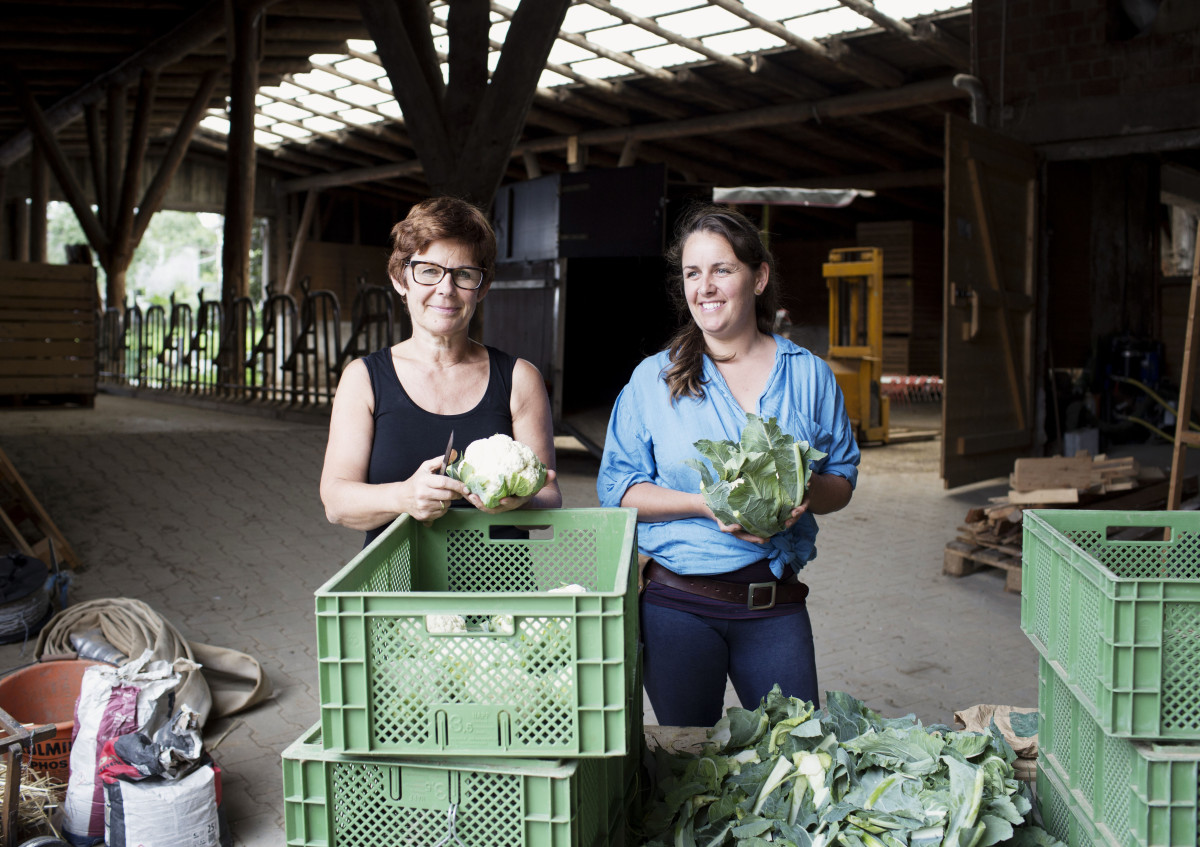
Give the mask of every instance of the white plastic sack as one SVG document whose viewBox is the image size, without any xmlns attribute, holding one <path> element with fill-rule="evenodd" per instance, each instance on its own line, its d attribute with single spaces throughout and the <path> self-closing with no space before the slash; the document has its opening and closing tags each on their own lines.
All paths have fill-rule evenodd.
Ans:
<svg viewBox="0 0 1200 847">
<path fill-rule="evenodd" d="M 100 755 L 105 741 L 140 730 L 153 733 L 168 720 L 173 710 L 172 695 L 181 678 L 180 673 L 170 663 L 160 660 L 151 661 L 148 649 L 139 657 L 118 667 L 95 665 L 88 667 L 84 673 L 76 706 L 68 785 L 63 807 L 63 829 L 68 841 L 76 845 L 94 844 L 103 841 L 105 804 L 103 787 L 97 776 Z"/>
<path fill-rule="evenodd" d="M 115 780 L 104 787 L 108 801 L 106 843 L 110 847 L 227 847 L 231 840 L 227 831 L 223 833 L 219 814 L 220 784 L 219 774 L 211 763 L 207 763 L 178 779 L 151 777 L 139 781 Z"/>
</svg>

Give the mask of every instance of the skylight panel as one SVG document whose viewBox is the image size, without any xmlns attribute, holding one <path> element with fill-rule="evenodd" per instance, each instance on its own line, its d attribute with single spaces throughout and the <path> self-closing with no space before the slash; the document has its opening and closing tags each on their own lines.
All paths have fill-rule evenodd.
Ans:
<svg viewBox="0 0 1200 847">
<path fill-rule="evenodd" d="M 580 61 L 592 59 L 596 59 L 596 54 L 590 51 L 560 39 L 556 39 L 548 57 L 549 62 L 561 64 L 569 64 Z"/>
<path fill-rule="evenodd" d="M 618 25 L 621 21 L 605 11 L 585 3 L 569 6 L 560 30 L 568 32 L 585 33 L 591 30 Z"/>
<path fill-rule="evenodd" d="M 376 46 L 374 41 L 362 39 L 347 39 L 347 46 L 350 50 L 363 53 L 372 53 L 376 52 Z"/>
<path fill-rule="evenodd" d="M 505 43 L 506 38 L 510 27 L 511 22 L 507 19 L 503 19 L 491 25 L 489 32 L 489 36 L 491 40 L 501 44 Z"/>
<path fill-rule="evenodd" d="M 652 67 L 660 68 L 690 63 L 705 59 L 703 55 L 677 44 L 668 43 L 661 46 L 638 51 L 634 54 L 637 60 Z"/>
<path fill-rule="evenodd" d="M 836 0 L 744 0 L 744 4 L 747 10 L 765 18 L 776 21 L 785 21 L 795 17 L 833 9 L 842 8 Z"/>
<path fill-rule="evenodd" d="M 201 120 L 199 125 L 208 130 L 221 134 L 228 135 L 230 131 L 230 121 L 226 118 L 213 114 L 209 114 Z"/>
<path fill-rule="evenodd" d="M 254 116 L 254 122 L 255 126 L 261 128 L 270 126 L 276 122 L 276 119 L 266 114 L 256 113 Z"/>
<path fill-rule="evenodd" d="M 544 88 L 548 88 L 571 83 L 573 80 L 556 72 L 547 69 L 542 72 L 538 82 L 538 87 Z"/>
<path fill-rule="evenodd" d="M 951 0 L 876 0 L 875 6 L 882 12 L 893 18 L 907 19 L 930 14 L 956 8 L 964 8 L 970 5 L 968 2 Z"/>
<path fill-rule="evenodd" d="M 291 140 L 304 140 L 312 137 L 312 132 L 301 127 L 285 123 L 276 123 L 272 128 L 272 132 Z"/>
<path fill-rule="evenodd" d="M 585 76 L 600 79 L 631 74 L 631 69 L 621 64 L 605 58 L 596 58 L 591 60 L 571 63 L 572 69 Z"/>
<path fill-rule="evenodd" d="M 490 72 L 494 72 L 499 63 L 501 54 L 500 51 L 492 51 L 488 53 L 487 62 L 487 66 Z"/>
<path fill-rule="evenodd" d="M 396 119 L 402 119 L 403 115 L 399 103 L 394 100 L 389 100 L 377 105 L 377 110 L 388 117 Z"/>
<path fill-rule="evenodd" d="M 301 124 L 315 132 L 332 133 L 345 129 L 345 124 L 341 121 L 320 115 L 316 115 L 311 118 L 304 120 Z"/>
<path fill-rule="evenodd" d="M 757 27 L 752 27 L 740 31 L 711 36 L 703 39 L 703 43 L 714 50 L 727 55 L 733 55 L 756 52 L 782 46 L 785 42 L 781 39 Z"/>
<path fill-rule="evenodd" d="M 685 36 L 699 38 L 717 33 L 744 28 L 746 21 L 721 8 L 714 6 L 706 6 L 697 9 L 658 18 L 657 23 L 667 29 Z"/>
<path fill-rule="evenodd" d="M 254 140 L 256 144 L 263 146 L 275 146 L 281 144 L 284 140 L 281 136 L 261 130 L 254 131 Z"/>
<path fill-rule="evenodd" d="M 656 18 L 661 15 L 671 14 L 684 10 L 700 7 L 707 4 L 707 0 L 637 0 L 636 9 L 630 8 L 630 11 L 635 11 L 640 17 Z"/>
<path fill-rule="evenodd" d="M 309 56 L 309 61 L 314 64 L 323 65 L 332 65 L 341 60 L 346 58 L 345 53 L 320 53 Z"/>
<path fill-rule="evenodd" d="M 342 111 L 338 113 L 338 117 L 348 123 L 361 126 L 379 122 L 384 119 L 379 115 L 367 110 L 356 108 Z"/>
<path fill-rule="evenodd" d="M 603 47 L 624 52 L 629 52 L 656 46 L 666 43 L 664 38 L 643 28 L 630 24 L 624 24 L 620 26 L 592 31 L 587 34 L 589 40 Z"/>
<path fill-rule="evenodd" d="M 358 106 L 374 106 L 387 100 L 394 99 L 386 92 L 382 92 L 364 85 L 357 84 L 338 90 L 337 95 L 339 99 Z"/>
<path fill-rule="evenodd" d="M 345 103 L 339 100 L 320 94 L 306 94 L 296 98 L 296 101 L 302 106 L 311 110 L 316 113 L 334 113 L 341 109 L 345 108 Z"/>
<path fill-rule="evenodd" d="M 448 35 L 441 35 L 433 38 L 434 49 L 440 54 L 448 54 L 450 46 L 450 40 Z"/>
<path fill-rule="evenodd" d="M 787 29 L 805 38 L 814 40 L 828 36 L 873 27 L 873 22 L 847 8 L 839 8 L 827 12 L 823 12 L 794 19 L 784 23 Z"/>
<path fill-rule="evenodd" d="M 312 116 L 312 112 L 297 107 L 290 104 L 277 101 L 272 101 L 261 107 L 262 112 L 275 118 L 280 120 L 291 121 L 299 121 Z"/>
<path fill-rule="evenodd" d="M 271 97 L 286 99 L 294 99 L 307 92 L 304 89 L 285 80 L 278 85 L 274 86 L 265 86 L 259 90 Z"/>
<path fill-rule="evenodd" d="M 345 80 L 337 76 L 314 68 L 314 70 L 292 75 L 298 84 L 317 91 L 332 91 L 351 84 Z"/>
<path fill-rule="evenodd" d="M 382 66 L 357 58 L 349 58 L 335 63 L 334 67 L 341 73 L 363 80 L 373 80 L 387 73 Z"/>
</svg>

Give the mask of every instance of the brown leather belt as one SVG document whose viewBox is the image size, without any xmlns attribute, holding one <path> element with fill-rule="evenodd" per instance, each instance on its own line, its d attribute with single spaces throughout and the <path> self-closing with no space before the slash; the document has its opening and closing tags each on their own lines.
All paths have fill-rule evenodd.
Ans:
<svg viewBox="0 0 1200 847">
<path fill-rule="evenodd" d="M 808 594 L 808 586 L 800 582 L 756 582 L 747 584 L 727 582 L 703 576 L 683 576 L 670 570 L 651 559 L 646 566 L 645 575 L 649 580 L 695 595 L 745 605 L 750 611 L 771 609 L 778 603 L 803 603 Z"/>
</svg>

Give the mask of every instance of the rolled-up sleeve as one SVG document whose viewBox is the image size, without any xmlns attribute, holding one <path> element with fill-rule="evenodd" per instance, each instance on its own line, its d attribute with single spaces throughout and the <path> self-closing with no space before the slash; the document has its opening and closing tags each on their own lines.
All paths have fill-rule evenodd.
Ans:
<svg viewBox="0 0 1200 847">
<path fill-rule="evenodd" d="M 860 449 L 855 438 L 852 424 L 846 412 L 843 395 L 832 372 L 825 365 L 823 393 L 827 400 L 821 424 L 832 434 L 828 447 L 821 448 L 829 455 L 821 461 L 818 469 L 820 473 L 833 474 L 846 478 L 850 483 L 852 488 L 856 487 L 860 457 Z"/>
<path fill-rule="evenodd" d="M 618 397 L 610 416 L 601 463 L 597 478 L 597 492 L 601 505 L 605 507 L 618 507 L 626 490 L 635 484 L 655 481 L 655 465 L 650 434 L 641 423 L 641 415 L 636 414 L 634 396 L 628 385 Z"/>
</svg>

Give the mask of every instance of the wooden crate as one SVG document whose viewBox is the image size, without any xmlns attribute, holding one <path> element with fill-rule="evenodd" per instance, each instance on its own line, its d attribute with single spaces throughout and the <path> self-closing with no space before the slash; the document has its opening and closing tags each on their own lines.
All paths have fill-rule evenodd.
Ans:
<svg viewBox="0 0 1200 847">
<path fill-rule="evenodd" d="M 938 227 L 913 221 L 859 223 L 856 229 L 856 241 L 862 247 L 877 247 L 883 251 L 883 291 L 884 373 L 891 375 L 940 376 L 942 372 L 941 345 L 943 314 L 943 263 L 941 231 Z"/>
<path fill-rule="evenodd" d="M 91 406 L 96 392 L 97 378 L 96 331 L 98 296 L 95 269 L 89 265 L 59 265 L 17 262 L 0 262 L 0 403 L 7 405 L 50 402 L 71 402 Z"/>
</svg>

